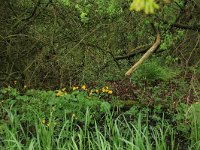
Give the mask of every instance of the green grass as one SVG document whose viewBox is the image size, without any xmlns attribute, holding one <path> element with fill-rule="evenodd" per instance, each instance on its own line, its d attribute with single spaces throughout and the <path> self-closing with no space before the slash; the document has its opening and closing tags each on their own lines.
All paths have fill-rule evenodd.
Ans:
<svg viewBox="0 0 200 150">
<path fill-rule="evenodd" d="M 120 150 L 174 150 L 182 148 L 194 150 L 198 150 L 200 147 L 200 123 L 198 119 L 200 104 L 196 103 L 190 106 L 183 104 L 177 107 L 177 112 L 173 114 L 169 114 L 162 109 L 162 107 L 151 109 L 147 107 L 132 106 L 129 110 L 123 111 L 102 99 L 97 96 L 88 96 L 88 93 L 83 91 L 76 91 L 58 97 L 54 91 L 47 91 L 29 90 L 23 94 L 10 87 L 5 89 L 1 90 L 0 127 L 0 149 L 19 150 L 97 150 L 111 150 L 115 149 Z"/>
<path fill-rule="evenodd" d="M 31 131 L 27 131 L 18 119 L 17 115 L 11 114 L 10 115 L 13 119 L 10 125 L 3 125 L 3 133 L 1 137 L 2 138 L 1 149 L 20 150 L 26 149 L 30 150 L 37 149 L 39 150 L 44 149 L 48 150 L 57 149 L 62 149 L 85 150 L 83 149 L 92 150 L 97 149 L 102 150 L 117 149 L 121 150 L 126 149 L 151 150 L 155 149 L 164 149 L 169 148 L 169 144 L 166 142 L 168 134 L 171 134 L 170 141 L 170 148 L 173 149 L 175 148 L 175 141 L 174 136 L 173 129 L 169 127 L 165 128 L 161 127 L 153 128 L 149 128 L 147 123 L 146 125 L 141 125 L 141 115 L 138 116 L 137 124 L 129 123 L 127 122 L 126 118 L 122 115 L 123 120 L 118 118 L 114 119 L 110 113 L 106 114 L 102 124 L 96 121 L 92 126 L 91 123 L 91 116 L 90 111 L 88 108 L 85 115 L 85 121 L 83 126 L 78 125 L 73 118 L 69 120 L 65 118 L 62 118 L 61 125 L 57 129 L 56 121 L 52 113 L 52 118 L 50 118 L 49 125 L 46 125 L 41 122 L 41 118 L 37 118 L 33 119 L 35 131 L 31 133 Z M 25 125 L 29 127 L 29 124 Z"/>
<path fill-rule="evenodd" d="M 52 112 L 49 120 L 48 125 L 43 123 L 41 118 L 37 117 L 37 114 L 30 124 L 27 121 L 27 124 L 22 123 L 18 118 L 17 114 L 13 114 L 9 111 L 8 111 L 10 122 L 9 124 L 4 124 L 1 128 L 1 149 L 17 150 L 21 150 L 25 149 L 32 150 L 36 149 L 41 150 L 50 150 L 57 149 L 63 150 L 67 149 L 72 150 L 93 150 L 97 149 L 102 150 L 117 149 L 121 150 L 125 149 L 136 150 L 164 150 L 168 149 L 173 150 L 178 149 L 182 145 L 177 145 L 175 138 L 176 134 L 174 130 L 171 126 L 165 126 L 164 124 L 154 127 L 152 127 L 147 124 L 142 124 L 142 114 L 138 114 L 136 123 L 128 122 L 125 116 L 121 115 L 116 118 L 114 118 L 110 112 L 106 113 L 101 123 L 95 120 L 94 125 L 91 121 L 91 113 L 88 108 L 85 115 L 85 120 L 84 124 L 79 124 L 72 116 L 71 120 L 64 118 L 59 122 L 54 118 L 54 114 Z M 200 147 L 200 143 L 199 138 L 200 137 L 196 138 L 197 135 L 190 135 L 195 138 L 191 138 L 191 145 L 188 146 L 188 149 L 193 149 L 198 150 Z M 193 124 L 193 133 L 198 133 L 196 128 L 197 124 Z"/>
</svg>

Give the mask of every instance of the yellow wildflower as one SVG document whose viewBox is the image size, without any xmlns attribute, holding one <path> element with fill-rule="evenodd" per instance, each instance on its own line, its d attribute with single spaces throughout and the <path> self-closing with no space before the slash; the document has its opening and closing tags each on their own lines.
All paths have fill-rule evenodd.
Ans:
<svg viewBox="0 0 200 150">
<path fill-rule="evenodd" d="M 72 86 L 73 91 L 78 89 L 79 87 L 74 86 L 73 88 Z"/>
<path fill-rule="evenodd" d="M 66 89 L 67 88 L 62 88 L 63 93 Z"/>
<path fill-rule="evenodd" d="M 81 87 L 83 90 L 87 90 L 87 89 L 86 85 L 84 85 Z"/>
<path fill-rule="evenodd" d="M 15 79 L 14 84 L 17 84 L 17 81 Z"/>
<path fill-rule="evenodd" d="M 98 93 L 99 93 L 99 90 L 96 89 L 95 92 Z"/>
<path fill-rule="evenodd" d="M 44 120 L 43 118 L 42 123 L 45 124 L 46 122 L 45 118 Z"/>
<path fill-rule="evenodd" d="M 59 90 L 56 94 L 56 96 L 62 96 L 63 92 Z"/>
<path fill-rule="evenodd" d="M 109 92 L 108 91 L 107 87 L 103 87 L 102 90 L 102 92 L 107 93 L 105 92 Z"/>
<path fill-rule="evenodd" d="M 113 92 L 114 91 L 110 90 L 109 89 L 108 94 L 112 94 Z"/>
<path fill-rule="evenodd" d="M 90 97 L 93 93 L 95 91 L 92 89 L 89 94 Z"/>
</svg>

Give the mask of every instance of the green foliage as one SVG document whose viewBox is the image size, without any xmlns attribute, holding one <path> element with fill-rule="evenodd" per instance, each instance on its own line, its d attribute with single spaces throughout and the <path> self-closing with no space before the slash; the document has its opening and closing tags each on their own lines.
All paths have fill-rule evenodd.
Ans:
<svg viewBox="0 0 200 150">
<path fill-rule="evenodd" d="M 189 1 L 175 0 L 166 6 L 162 1 L 148 0 L 121 1 L 117 0 L 19 0 L 11 0 L 1 2 L 0 9 L 1 15 L 0 20 L 1 24 L 0 29 L 0 62 L 1 66 L 0 79 L 7 88 L 0 88 L 0 149 L 78 149 L 148 149 L 179 149 L 185 143 L 182 148 L 199 149 L 199 103 L 194 101 L 199 101 L 199 83 L 198 79 L 200 71 L 199 67 L 199 57 L 198 36 L 198 32 L 175 28 L 175 24 L 183 23 L 183 25 L 199 25 L 198 21 L 199 3 L 195 0 L 195 4 Z M 154 31 L 151 27 L 150 23 L 154 23 L 161 33 L 162 42 L 154 58 L 145 62 L 131 77 L 132 83 L 124 78 L 124 74 L 134 62 L 134 58 L 116 60 L 116 57 L 128 54 L 136 47 L 152 44 L 154 37 Z M 53 91 L 66 85 L 96 82 L 101 81 L 104 85 L 106 79 L 114 88 L 100 88 L 93 88 L 80 87 L 73 89 L 69 88 Z M 181 71 L 187 79 L 177 78 L 179 67 L 184 67 Z M 131 13 L 129 9 L 137 11 L 143 11 L 147 14 L 157 13 L 155 15 L 145 15 L 141 13 Z M 27 87 L 45 89 L 49 90 L 27 90 Z M 191 59 L 195 63 L 195 67 L 191 65 Z M 168 3 L 169 0 L 162 0 Z M 20 92 L 15 88 L 20 88 Z"/>
<path fill-rule="evenodd" d="M 115 104 L 109 103 L 103 99 L 99 99 L 97 95 L 88 95 L 87 88 L 82 85 L 82 90 L 74 89 L 76 90 L 66 93 L 65 89 L 54 91 L 29 90 L 23 94 L 19 93 L 16 89 L 10 87 L 1 89 L 1 93 L 2 97 L 1 102 L 2 107 L 0 110 L 0 115 L 3 116 L 0 120 L 0 128 L 1 146 L 11 146 L 15 149 L 23 149 L 24 147 L 41 148 L 57 149 L 64 148 L 69 148 L 88 149 L 87 143 L 90 143 L 91 149 L 98 148 L 104 149 L 106 143 L 107 147 L 112 147 L 112 146 L 132 148 L 136 146 L 140 148 L 144 148 L 149 150 L 153 149 L 152 144 L 158 148 L 167 149 L 168 146 L 175 148 L 175 140 L 177 135 L 186 140 L 185 144 L 189 145 L 189 147 L 198 149 L 199 137 L 199 120 L 196 118 L 199 114 L 199 103 L 195 103 L 191 107 L 181 103 L 177 108 L 177 112 L 173 112 L 166 108 L 165 105 L 155 105 L 154 108 L 140 105 L 134 105 L 129 109 L 123 112 L 119 115 L 117 111 L 111 111 Z M 171 141 L 170 145 L 166 145 L 166 140 Z M 108 90 L 106 86 L 103 90 Z M 180 144 L 176 148 L 181 148 Z M 19 142 L 24 139 L 24 142 Z M 190 135 L 190 130 L 192 131 Z"/>
<path fill-rule="evenodd" d="M 158 4 L 162 9 L 156 15 L 144 15 L 141 13 L 130 13 L 129 8 L 132 1 L 104 0 L 79 0 L 75 1 L 69 0 L 54 0 L 56 1 L 41 0 L 41 3 L 31 0 L 17 0 L 17 2 L 12 0 L 9 5 L 11 6 L 16 15 L 11 14 L 9 9 L 4 10 L 8 4 L 6 1 L 1 5 L 2 15 L 1 21 L 3 26 L 0 30 L 2 36 L 1 39 L 1 49 L 3 49 L 1 56 L 2 72 L 0 72 L 0 80 L 2 79 L 11 82 L 16 79 L 20 80 L 21 86 L 27 85 L 33 87 L 43 87 L 51 89 L 55 86 L 59 87 L 63 85 L 72 82 L 81 83 L 93 81 L 99 81 L 110 79 L 119 80 L 123 78 L 124 73 L 130 68 L 129 59 L 117 60 L 114 58 L 128 53 L 133 49 L 142 45 L 150 44 L 154 39 L 154 32 L 150 25 L 152 22 L 160 29 L 162 41 L 159 50 L 164 50 L 171 56 L 172 52 L 187 33 L 183 30 L 175 28 L 171 29 L 171 25 L 177 21 L 182 22 L 179 18 L 180 7 L 184 7 L 184 3 L 180 0 L 174 1 L 167 5 L 160 2 Z M 158 1 L 146 1 L 147 6 Z M 138 1 L 139 4 L 145 1 Z M 166 57 L 161 54 L 159 57 Z M 132 2 L 137 4 L 137 1 Z"/>
<path fill-rule="evenodd" d="M 70 4 L 70 0 L 59 0 L 66 6 L 70 6 L 71 2 Z"/>
<path fill-rule="evenodd" d="M 73 114 L 76 116 L 77 121 L 84 122 L 84 117 L 86 110 L 88 106 L 92 111 L 99 110 L 99 112 L 105 113 L 105 112 L 109 111 L 111 107 L 109 103 L 105 102 L 103 102 L 94 94 L 93 96 L 88 94 L 86 91 L 82 91 L 76 90 L 68 94 L 64 92 L 61 94 L 57 93 L 53 91 L 28 90 L 25 94 L 26 95 L 21 96 L 17 90 L 10 87 L 2 90 L 2 92 L 3 96 L 1 97 L 7 98 L 3 104 L 4 107 L 9 107 L 11 104 L 15 106 L 15 109 L 12 109 L 22 115 L 22 114 L 26 115 L 24 117 L 29 119 L 25 119 L 30 121 L 35 118 L 32 114 L 35 113 L 40 117 L 47 118 L 49 117 L 50 112 L 53 112 L 55 117 L 59 118 L 63 116 L 63 111 L 69 120 Z M 97 117 L 101 114 L 99 114 L 95 116 Z"/>
<path fill-rule="evenodd" d="M 166 81 L 172 79 L 176 76 L 176 72 L 168 67 L 164 64 L 160 62 L 157 60 L 153 59 L 153 60 L 148 61 L 143 64 L 132 76 L 131 79 L 135 82 L 141 82 L 139 81 L 144 80 L 148 82 L 161 81 Z"/>
<path fill-rule="evenodd" d="M 198 149 L 196 148 L 200 148 L 200 125 L 200 121 L 197 116 L 199 116 L 200 114 L 200 102 L 197 102 L 193 104 L 189 107 L 187 112 L 186 113 L 186 119 L 188 119 L 192 126 L 191 129 L 191 139 L 192 137 L 191 141 L 199 141 L 198 143 L 193 143 L 191 144 L 196 144 L 195 148 Z"/>
<path fill-rule="evenodd" d="M 18 93 L 17 89 L 13 88 L 9 86 L 6 88 L 1 89 L 1 94 L 9 96 L 9 98 L 14 98 L 19 95 L 19 91 Z"/>
<path fill-rule="evenodd" d="M 177 110 L 177 114 L 173 117 L 173 121 L 174 119 L 177 123 L 177 130 L 181 131 L 182 132 L 186 135 L 188 135 L 190 131 L 190 127 L 188 126 L 187 125 L 188 122 L 186 121 L 188 121 L 186 117 L 187 112 L 188 108 L 188 106 L 186 104 L 182 103 L 179 105 L 178 104 Z"/>
<path fill-rule="evenodd" d="M 133 0 L 132 4 L 131 2 L 130 10 L 133 11 L 133 10 L 138 11 L 145 10 L 143 11 L 147 14 L 153 14 L 155 10 L 155 9 L 159 9 L 159 5 L 153 0 Z"/>
<path fill-rule="evenodd" d="M 111 108 L 111 106 L 108 102 L 104 102 L 102 103 L 101 103 L 100 107 L 100 111 L 103 112 L 109 112 Z"/>
<path fill-rule="evenodd" d="M 91 9 L 91 5 L 90 4 L 86 4 L 83 6 L 79 4 L 76 4 L 75 7 L 78 12 L 79 12 L 81 21 L 84 23 L 86 23 L 90 20 L 89 19 L 88 15 Z"/>
<path fill-rule="evenodd" d="M 121 14 L 123 11 L 121 7 L 119 6 L 123 3 L 122 2 L 115 0 L 109 0 L 111 1 L 103 0 L 97 0 L 96 2 L 98 5 L 98 9 L 99 7 L 98 11 L 103 14 L 107 14 L 106 13 L 110 15 L 111 16 L 115 16 Z"/>
<path fill-rule="evenodd" d="M 173 35 L 169 33 L 168 34 L 166 33 L 163 39 L 164 42 L 161 43 L 160 48 L 162 50 L 167 50 L 169 47 L 170 46 L 172 45 L 174 38 L 173 40 Z"/>
<path fill-rule="evenodd" d="M 110 149 L 114 147 L 118 149 L 132 149 L 135 147 L 142 149 L 152 150 L 154 149 L 152 145 L 154 143 L 157 148 L 167 147 L 166 140 L 168 133 L 174 136 L 171 128 L 168 129 L 161 127 L 151 129 L 148 126 L 141 123 L 142 119 L 140 113 L 137 119 L 137 124 L 128 123 L 126 118 L 118 119 L 120 118 L 114 119 L 112 115 L 108 114 L 105 115 L 104 124 L 102 129 L 102 125 L 95 122 L 95 124 L 92 128 L 87 125 L 91 123 L 91 112 L 88 110 L 85 115 L 87 119 L 84 125 L 86 127 L 82 128 L 75 123 L 73 119 L 69 121 L 64 119 L 63 117 L 62 128 L 57 128 L 55 123 L 56 121 L 53 115 L 48 126 L 42 123 L 39 118 L 36 118 L 32 121 L 35 122 L 35 134 L 32 134 L 30 138 L 20 122 L 17 126 L 12 126 L 12 130 L 7 126 L 4 127 L 4 131 L 2 144 L 0 148 L 11 148 L 20 150 L 28 147 L 30 150 L 35 149 L 77 149 L 87 150 L 100 149 Z M 170 142 L 174 143 L 174 139 L 170 139 Z M 14 132 L 19 129 L 22 132 Z M 20 139 L 26 140 L 22 143 Z M 24 134 L 20 135 L 23 131 Z M 15 116 L 17 121 L 17 116 Z M 159 137 L 162 136 L 162 138 Z"/>
</svg>

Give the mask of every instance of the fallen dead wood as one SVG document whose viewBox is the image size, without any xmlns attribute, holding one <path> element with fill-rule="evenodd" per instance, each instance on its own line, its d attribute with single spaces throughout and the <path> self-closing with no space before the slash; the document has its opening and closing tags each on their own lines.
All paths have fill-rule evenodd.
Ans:
<svg viewBox="0 0 200 150">
<path fill-rule="evenodd" d="M 145 54 L 141 57 L 139 61 L 134 64 L 125 74 L 125 76 L 129 76 L 143 63 L 150 55 L 151 54 L 158 48 L 161 42 L 160 34 L 158 30 L 153 26 L 153 27 L 155 30 L 157 34 L 156 40 L 154 44 L 148 49 L 150 50 L 147 50 Z"/>
</svg>

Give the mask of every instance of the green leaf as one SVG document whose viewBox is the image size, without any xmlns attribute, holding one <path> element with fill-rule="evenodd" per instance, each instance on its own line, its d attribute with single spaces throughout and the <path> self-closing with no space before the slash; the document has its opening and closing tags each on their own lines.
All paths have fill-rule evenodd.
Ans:
<svg viewBox="0 0 200 150">
<path fill-rule="evenodd" d="M 103 112 L 108 112 L 110 110 L 111 106 L 108 102 L 104 102 L 102 103 L 101 103 L 100 107 L 100 111 Z"/>
<path fill-rule="evenodd" d="M 158 9 L 159 9 L 159 5 L 154 1 L 156 0 L 135 0 L 131 3 L 130 7 L 130 11 L 143 11 L 147 14 L 153 14 L 157 8 Z"/>
<path fill-rule="evenodd" d="M 81 18 L 82 19 L 86 17 L 87 15 L 87 13 L 81 12 L 80 16 Z"/>
</svg>

